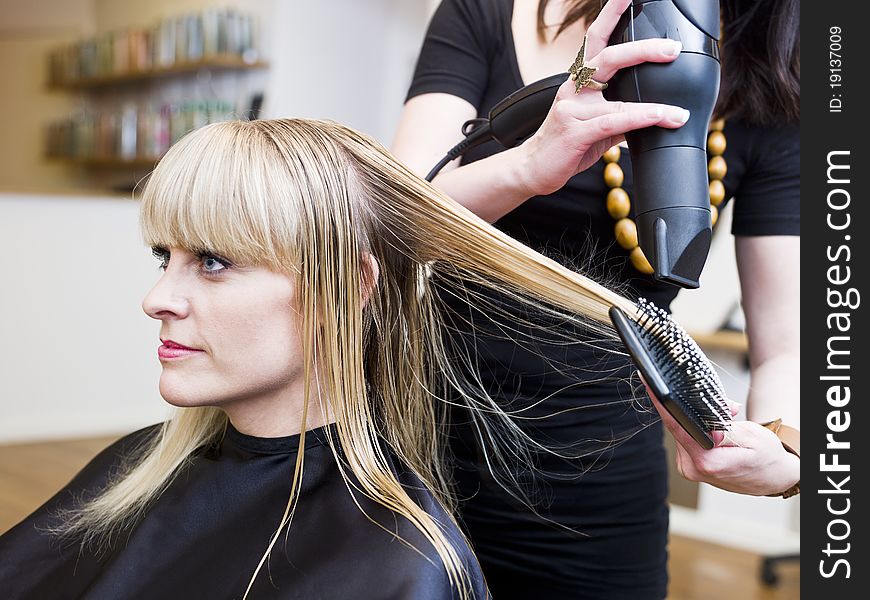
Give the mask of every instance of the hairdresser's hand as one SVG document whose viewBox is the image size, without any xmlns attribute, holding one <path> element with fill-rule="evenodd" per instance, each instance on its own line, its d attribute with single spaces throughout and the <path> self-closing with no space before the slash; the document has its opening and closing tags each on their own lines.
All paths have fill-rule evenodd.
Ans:
<svg viewBox="0 0 870 600">
<path fill-rule="evenodd" d="M 521 169 L 528 197 L 552 193 L 564 186 L 570 177 L 594 164 L 606 150 L 624 140 L 624 132 L 656 125 L 667 128 L 678 128 L 688 120 L 689 112 L 681 108 L 661 104 L 609 102 L 604 99 L 602 92 L 585 88 L 575 94 L 575 82 L 569 78 L 559 89 L 552 107 L 539 130 L 520 147 L 523 165 Z M 652 39 L 626 43 L 608 47 L 607 43 L 619 19 L 631 0 L 609 0 L 596 20 L 589 26 L 587 36 L 586 65 L 599 68 L 592 78 L 602 83 L 607 82 L 620 69 L 646 62 L 670 63 L 678 56 L 681 48 L 679 42 L 666 39 Z"/>
<path fill-rule="evenodd" d="M 728 432 L 713 432 L 715 447 L 708 450 L 704 449 L 683 429 L 654 396 L 651 390 L 646 388 L 665 425 L 675 439 L 677 467 L 682 476 L 692 481 L 707 483 L 732 492 L 751 495 L 765 495 L 776 494 L 788 489 L 800 480 L 800 461 L 796 456 L 787 452 L 778 437 L 771 431 L 757 423 L 746 421 L 735 421 Z M 740 405 L 729 401 L 733 416 L 739 411 Z"/>
</svg>

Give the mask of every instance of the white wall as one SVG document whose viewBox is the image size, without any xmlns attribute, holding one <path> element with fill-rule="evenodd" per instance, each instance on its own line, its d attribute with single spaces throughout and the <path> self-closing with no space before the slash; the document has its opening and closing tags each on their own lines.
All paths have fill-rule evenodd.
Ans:
<svg viewBox="0 0 870 600">
<path fill-rule="evenodd" d="M 743 312 L 739 310 L 740 292 L 734 244 L 734 236 L 730 234 L 731 228 L 734 202 L 730 202 L 720 215 L 713 238 L 709 255 L 700 279 L 700 288 L 693 290 L 682 290 L 672 304 L 673 315 L 689 332 L 712 333 L 719 329 L 736 309 L 741 320 Z"/>
<path fill-rule="evenodd" d="M 157 355 L 159 324 L 145 315 L 139 304 L 157 277 L 156 261 L 140 241 L 138 230 L 138 202 L 123 198 L 0 194 L 0 253 L 4 263 L 0 293 L 0 443 L 128 432 L 164 418 L 167 406 L 158 394 L 157 383 L 160 371 Z"/>
<path fill-rule="evenodd" d="M 401 0 L 334 0 L 320 3 L 276 1 L 272 24 L 270 83 L 265 96 L 264 117 L 300 117 L 332 119 L 366 132 L 388 145 L 395 129 L 424 33 L 429 11 L 425 2 Z"/>
</svg>

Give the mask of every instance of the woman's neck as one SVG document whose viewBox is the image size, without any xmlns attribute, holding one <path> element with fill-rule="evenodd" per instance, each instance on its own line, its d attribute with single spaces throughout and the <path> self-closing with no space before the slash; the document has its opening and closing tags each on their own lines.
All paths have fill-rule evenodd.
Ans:
<svg viewBox="0 0 870 600">
<path fill-rule="evenodd" d="M 292 399 L 283 395 L 277 396 L 261 395 L 256 398 L 242 399 L 221 406 L 235 429 L 244 434 L 257 437 L 267 438 L 282 437 L 294 435 L 332 423 L 335 419 L 331 411 L 327 414 L 323 409 L 327 402 L 321 402 L 320 395 L 312 388 L 307 412 L 303 410 L 305 401 L 304 394 L 296 394 Z"/>
</svg>

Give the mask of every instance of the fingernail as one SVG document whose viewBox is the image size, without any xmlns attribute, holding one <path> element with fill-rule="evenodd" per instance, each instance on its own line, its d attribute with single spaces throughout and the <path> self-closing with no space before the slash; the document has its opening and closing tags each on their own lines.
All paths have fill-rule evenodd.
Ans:
<svg viewBox="0 0 870 600">
<path fill-rule="evenodd" d="M 680 41 L 671 40 L 669 44 L 665 47 L 664 52 L 664 56 L 675 56 L 679 55 L 682 49 L 682 45 Z"/>
<path fill-rule="evenodd" d="M 667 114 L 667 118 L 674 123 L 683 124 L 687 122 L 690 116 L 690 111 L 682 108 L 676 107 L 669 107 Z"/>
<path fill-rule="evenodd" d="M 656 106 L 654 107 L 650 107 L 647 114 L 649 117 L 656 118 L 661 118 L 663 115 L 663 108 L 660 106 Z"/>
</svg>

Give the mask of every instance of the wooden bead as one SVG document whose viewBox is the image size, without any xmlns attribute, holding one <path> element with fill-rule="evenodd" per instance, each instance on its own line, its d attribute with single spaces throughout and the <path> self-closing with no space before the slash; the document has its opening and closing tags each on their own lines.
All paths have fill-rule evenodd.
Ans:
<svg viewBox="0 0 870 600">
<path fill-rule="evenodd" d="M 620 166 L 616 163 L 608 163 L 604 170 L 604 179 L 606 184 L 611 188 L 620 187 L 624 180 L 624 174 Z"/>
<path fill-rule="evenodd" d="M 643 273 L 648 275 L 653 273 L 654 269 L 646 258 L 643 252 L 639 246 L 632 249 L 629 256 L 634 268 Z"/>
<path fill-rule="evenodd" d="M 636 225 L 633 220 L 626 218 L 622 218 L 615 224 L 614 231 L 616 239 L 620 246 L 629 251 L 638 245 L 637 230 Z"/>
<path fill-rule="evenodd" d="M 727 145 L 725 135 L 720 131 L 712 131 L 708 137 L 707 144 L 708 151 L 711 155 L 718 156 L 723 154 Z"/>
<path fill-rule="evenodd" d="M 710 127 L 710 131 L 718 131 L 720 132 L 724 130 L 725 120 L 723 119 L 718 119 L 711 122 Z"/>
<path fill-rule="evenodd" d="M 711 227 L 715 225 L 718 219 L 718 211 L 719 213 L 717 206 L 713 205 L 712 204 L 710 208 L 711 210 Z"/>
<path fill-rule="evenodd" d="M 720 180 L 724 178 L 727 172 L 727 165 L 725 159 L 721 156 L 713 156 L 708 163 L 708 172 L 711 180 L 716 179 Z"/>
<path fill-rule="evenodd" d="M 723 182 L 717 179 L 710 180 L 709 187 L 710 201 L 711 205 L 718 207 L 723 201 L 725 197 L 725 190 Z"/>
<path fill-rule="evenodd" d="M 613 219 L 618 220 L 627 217 L 630 211 L 630 199 L 626 191 L 620 187 L 615 187 L 608 192 L 607 199 L 607 208 L 608 212 Z"/>
<path fill-rule="evenodd" d="M 602 156 L 606 163 L 611 163 L 618 162 L 621 155 L 621 150 L 618 145 L 612 147 L 605 152 Z"/>
</svg>

